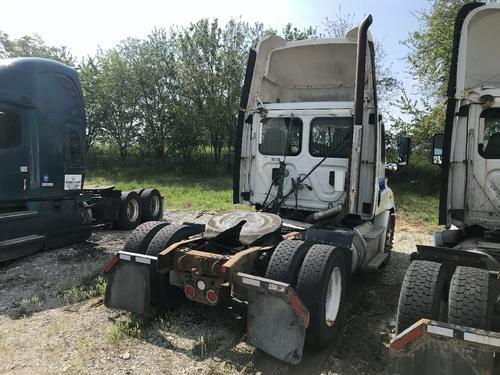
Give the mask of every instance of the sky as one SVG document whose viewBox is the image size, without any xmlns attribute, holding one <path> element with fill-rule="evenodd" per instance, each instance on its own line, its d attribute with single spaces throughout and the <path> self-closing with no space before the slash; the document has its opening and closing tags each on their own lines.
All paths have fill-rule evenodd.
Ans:
<svg viewBox="0 0 500 375">
<path fill-rule="evenodd" d="M 344 14 L 352 14 L 356 23 L 368 14 L 372 14 L 374 21 L 370 29 L 375 39 L 382 42 L 388 55 L 387 59 L 397 77 L 402 80 L 411 94 L 412 82 L 408 75 L 404 57 L 408 51 L 399 42 L 407 37 L 409 32 L 417 30 L 419 25 L 414 12 L 430 7 L 429 0 L 414 0 L 410 1 L 394 0 L 259 0 L 246 1 L 234 0 L 183 0 L 179 1 L 165 0 L 87 0 L 83 1 L 67 0 L 0 0 L 0 29 L 14 38 L 27 34 L 37 33 L 51 45 L 66 45 L 78 57 L 94 54 L 98 47 L 110 48 L 126 37 L 144 37 L 155 27 L 169 27 L 173 25 L 186 25 L 203 17 L 217 18 L 223 23 L 233 17 L 241 17 L 244 21 L 254 22 L 258 21 L 279 30 L 288 22 L 300 28 L 310 26 L 321 26 L 326 17 L 332 18 L 340 12 Z"/>
</svg>

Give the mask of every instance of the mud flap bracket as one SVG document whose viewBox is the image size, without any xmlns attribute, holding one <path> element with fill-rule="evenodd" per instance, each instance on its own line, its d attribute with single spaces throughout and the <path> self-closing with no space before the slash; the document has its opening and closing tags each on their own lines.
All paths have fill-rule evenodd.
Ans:
<svg viewBox="0 0 500 375">
<path fill-rule="evenodd" d="M 283 361 L 293 364 L 299 363 L 302 357 L 306 331 L 309 324 L 309 312 L 290 285 L 280 282 L 243 273 L 237 273 L 236 282 L 248 290 L 248 307 L 247 330 L 248 343 Z"/>
</svg>

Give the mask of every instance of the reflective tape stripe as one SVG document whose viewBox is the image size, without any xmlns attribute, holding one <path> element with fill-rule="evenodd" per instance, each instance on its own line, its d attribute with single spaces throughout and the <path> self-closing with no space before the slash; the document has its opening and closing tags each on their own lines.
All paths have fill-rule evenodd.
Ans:
<svg viewBox="0 0 500 375">
<path fill-rule="evenodd" d="M 148 264 L 152 263 L 151 262 L 151 260 L 147 258 L 137 257 L 135 257 L 135 261 L 139 263 Z"/>
<path fill-rule="evenodd" d="M 268 285 L 268 289 L 274 291 L 280 292 L 284 292 L 286 289 L 286 287 L 284 286 L 274 284 L 270 283 Z"/>
<path fill-rule="evenodd" d="M 242 283 L 249 285 L 251 285 L 255 286 L 260 287 L 260 281 L 244 277 L 242 277 Z"/>
<path fill-rule="evenodd" d="M 428 325 L 427 328 L 427 332 L 430 333 L 443 336 L 452 338 L 454 336 L 454 332 L 453 329 L 436 326 L 430 325 Z"/>
<path fill-rule="evenodd" d="M 129 261 L 131 260 L 131 256 L 125 254 L 121 254 L 120 252 L 119 257 L 120 255 L 120 259 Z"/>
<path fill-rule="evenodd" d="M 467 332 L 464 332 L 464 340 L 466 341 L 493 346 L 500 347 L 500 339 L 498 338 L 491 337 Z"/>
</svg>

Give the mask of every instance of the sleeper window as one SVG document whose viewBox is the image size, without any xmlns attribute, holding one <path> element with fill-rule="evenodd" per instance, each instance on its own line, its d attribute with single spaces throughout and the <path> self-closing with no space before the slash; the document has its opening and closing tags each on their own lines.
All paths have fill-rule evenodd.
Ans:
<svg viewBox="0 0 500 375">
<path fill-rule="evenodd" d="M 287 156 L 295 156 L 299 154 L 301 150 L 301 146 L 302 130 L 303 124 L 300 118 L 286 118 L 266 118 L 261 121 L 262 131 L 262 137 L 261 142 L 259 145 L 259 152 L 264 155 L 272 155 L 283 156 L 287 150 Z"/>
</svg>

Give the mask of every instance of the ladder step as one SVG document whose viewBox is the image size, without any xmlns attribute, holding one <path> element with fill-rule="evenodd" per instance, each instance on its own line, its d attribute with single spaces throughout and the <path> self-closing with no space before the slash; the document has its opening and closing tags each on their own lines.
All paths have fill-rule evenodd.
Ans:
<svg viewBox="0 0 500 375">
<path fill-rule="evenodd" d="M 388 258 L 389 254 L 387 253 L 380 253 L 377 255 L 367 264 L 366 269 L 374 270 L 378 270 L 385 260 Z"/>
</svg>

